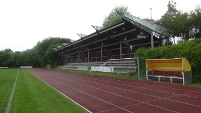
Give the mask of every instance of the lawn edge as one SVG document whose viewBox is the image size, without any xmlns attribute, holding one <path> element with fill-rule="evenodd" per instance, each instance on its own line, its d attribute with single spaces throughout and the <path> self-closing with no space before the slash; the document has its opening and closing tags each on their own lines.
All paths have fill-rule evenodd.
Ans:
<svg viewBox="0 0 201 113">
<path fill-rule="evenodd" d="M 59 93 L 61 94 L 73 102 L 77 105 L 84 109 L 85 110 L 90 113 L 93 113 L 91 111 L 86 108 L 75 101 L 63 93 L 52 86 L 46 82 L 41 79 L 37 76 L 35 74 L 31 73 L 33 75 L 40 80 L 55 90 Z"/>
</svg>

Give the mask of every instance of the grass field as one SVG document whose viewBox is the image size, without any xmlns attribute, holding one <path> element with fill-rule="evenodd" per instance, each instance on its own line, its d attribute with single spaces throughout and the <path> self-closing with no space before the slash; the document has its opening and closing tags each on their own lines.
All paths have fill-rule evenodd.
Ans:
<svg viewBox="0 0 201 113">
<path fill-rule="evenodd" d="M 10 95 L 12 90 L 13 85 L 15 81 L 18 72 L 19 70 L 19 74 L 15 89 L 10 109 L 10 113 L 85 113 L 86 111 L 59 93 L 46 84 L 44 83 L 24 69 L 0 69 L 0 113 L 5 113 Z"/>
<path fill-rule="evenodd" d="M 102 76 L 107 77 L 120 78 L 133 80 L 137 80 L 138 78 L 137 72 L 134 73 L 129 75 L 130 74 L 118 74 L 120 75 L 112 73 L 110 74 L 111 73 L 101 72 L 94 72 L 96 71 L 92 72 L 79 70 L 75 70 L 65 69 L 60 69 L 58 68 L 53 70 L 68 72 L 76 73 L 85 74 L 91 75 Z"/>
</svg>

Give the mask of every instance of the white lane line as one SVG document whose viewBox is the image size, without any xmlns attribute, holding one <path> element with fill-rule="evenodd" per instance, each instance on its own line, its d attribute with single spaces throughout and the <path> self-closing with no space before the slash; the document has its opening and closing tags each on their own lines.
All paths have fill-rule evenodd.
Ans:
<svg viewBox="0 0 201 113">
<path fill-rule="evenodd" d="M 188 93 L 196 92 L 197 91 L 192 91 L 180 94 L 176 94 L 172 96 L 164 97 L 164 98 L 151 95 L 138 92 L 132 91 L 130 92 L 132 92 L 141 94 L 150 96 L 158 98 L 159 99 L 150 100 L 152 101 L 147 101 L 147 103 L 159 100 L 167 100 L 179 103 L 188 105 L 196 107 L 201 107 L 201 106 L 188 103 L 174 100 L 170 99 L 168 99 L 168 98 L 181 95 Z M 79 84 L 89 87 L 99 90 L 102 90 L 91 86 L 90 86 L 76 82 L 74 83 Z M 74 81 L 66 79 L 66 77 L 58 77 L 61 78 L 71 82 L 75 82 Z M 93 83 L 96 84 L 103 85 L 103 86 L 107 86 L 108 85 L 97 83 Z M 81 79 L 79 80 L 89 82 L 91 81 L 82 80 Z M 78 80 L 80 79 L 75 78 L 73 78 Z M 131 98 L 126 97 L 129 99 Z M 120 89 L 122 88 L 117 88 Z M 128 91 L 130 90 L 125 90 Z M 55 76 L 57 77 L 59 76 Z M 92 83 L 94 82 L 90 82 Z M 110 87 L 112 87 L 111 85 Z M 115 95 L 117 95 L 116 93 Z M 131 100 L 133 100 L 132 98 Z M 105 93 L 105 90 L 104 91 Z"/>
<path fill-rule="evenodd" d="M 134 105 L 143 104 L 144 104 L 154 107 L 162 109 L 168 111 L 176 113 L 179 113 L 176 111 L 172 110 L 162 107 L 155 105 L 145 102 L 141 101 L 131 98 L 118 94 L 108 91 L 104 90 L 91 86 L 87 85 L 77 82 L 70 80 L 60 77 L 56 76 L 57 77 L 63 79 L 64 79 L 70 82 L 74 82 L 76 84 L 80 84 L 80 85 L 95 89 L 103 92 L 118 96 L 126 99 L 131 100 L 138 102 L 140 103 Z M 128 106 L 123 106 L 125 107 L 121 107 L 124 108 Z M 53 78 L 47 77 L 51 79 Z M 65 84 L 64 82 L 63 84 Z"/>
<path fill-rule="evenodd" d="M 149 90 L 156 91 L 164 93 L 168 93 L 176 95 L 180 95 L 188 97 L 197 98 L 195 97 L 183 95 L 182 94 L 185 94 L 189 92 L 194 92 L 198 92 L 198 94 L 200 90 L 195 90 L 193 91 L 189 90 L 177 89 L 175 90 L 179 90 L 188 91 L 188 92 L 182 93 L 181 94 L 168 92 L 166 91 L 157 90 L 155 89 L 147 88 L 136 86 L 124 84 L 119 83 L 114 81 L 115 80 L 111 81 L 109 79 L 109 81 L 105 78 L 100 77 L 103 79 L 104 79 L 106 80 L 95 79 L 95 77 L 90 77 L 86 79 L 92 80 L 96 80 L 110 83 L 114 83 L 114 84 L 127 86 L 139 88 Z M 149 86 L 160 87 L 167 89 L 174 89 L 176 88 L 172 88 L 160 86 L 151 85 Z M 142 83 L 137 83 L 125 81 L 123 82 L 128 83 L 140 84 Z M 76 77 L 78 76 L 74 77 L 76 76 L 70 78 L 80 79 L 79 78 L 81 77 Z M 116 81 L 120 81 L 122 80 L 118 80 Z M 85 76 L 87 76 L 86 74 Z M 147 85 L 146 83 L 145 85 Z"/>
<path fill-rule="evenodd" d="M 87 95 L 101 101 L 111 105 L 117 108 L 121 109 L 130 113 L 134 113 L 128 110 L 118 106 L 109 102 L 99 98 L 93 95 L 89 94 L 85 92 L 75 88 L 69 85 L 63 83 L 59 81 L 46 76 L 45 77 L 50 79 L 58 83 L 73 89 L 77 91 Z M 43 74 L 42 76 L 44 76 Z"/>
<path fill-rule="evenodd" d="M 198 91 L 201 91 L 201 90 L 193 90 L 195 91 L 186 90 L 184 91 L 188 91 L 188 92 L 177 94 L 179 93 L 173 93 L 165 91 L 164 91 L 153 89 L 146 88 L 142 87 L 134 86 L 124 84 L 120 84 L 123 85 L 133 87 L 145 89 L 153 91 L 158 91 L 159 92 L 166 93 L 175 94 L 172 96 L 168 96 L 171 97 L 178 96 L 179 95 L 192 98 L 201 99 L 201 98 L 198 97 L 185 95 L 185 94 L 192 93 L 192 92 L 195 93 L 201 93 L 201 92 Z M 121 83 L 116 82 L 112 82 L 104 80 L 105 81 L 101 80 L 92 78 L 85 78 L 90 80 L 88 80 L 78 79 L 81 77 L 77 77 L 73 76 L 75 77 L 69 77 L 72 78 L 79 80 L 90 82 L 92 83 L 91 80 L 96 80 L 105 82 L 117 84 L 117 85 Z M 100 83 L 93 82 L 93 83 L 98 84 Z M 66 77 L 63 75 L 62 75 L 62 76 Z M 148 95 L 150 94 L 145 94 Z M 103 85 L 105 85 L 104 83 Z M 121 89 L 120 87 L 119 89 Z"/>
<path fill-rule="evenodd" d="M 193 105 L 188 103 L 183 103 L 184 102 L 174 101 L 174 102 L 178 102 L 183 104 L 191 105 L 191 106 L 197 106 L 197 107 L 201 107 L 196 105 Z M 160 98 L 160 99 L 152 100 L 152 101 L 160 100 L 160 99 L 166 99 L 167 100 L 173 101 L 173 100 L 171 100 L 166 98 Z M 72 76 L 70 78 L 78 79 L 79 77 L 73 77 Z M 92 79 L 92 77 L 88 78 L 88 79 Z M 196 92 L 196 91 L 191 91 L 191 92 Z M 182 94 L 177 94 L 177 95 L 182 95 Z M 154 106 L 160 108 L 159 106 Z M 99 81 L 103 81 L 103 80 L 99 80 Z M 86 81 L 86 80 L 83 80 L 83 81 Z M 52 74 L 53 76 L 54 74 Z M 61 75 L 60 73 L 59 75 Z M 114 82 L 112 82 L 113 84 Z M 125 84 L 123 84 L 124 86 Z M 111 84 L 111 81 L 110 81 Z M 170 97 L 172 97 L 170 96 Z M 49 78 L 49 77 L 48 77 Z M 93 78 L 94 79 L 94 78 Z M 97 80 L 97 79 L 96 79 Z M 108 81 L 109 82 L 109 81 Z M 172 89 L 172 88 L 171 89 Z M 187 91 L 187 90 L 186 91 Z M 187 92 L 186 93 L 187 93 Z M 185 93 L 184 93 L 185 94 Z M 175 95 L 174 95 L 175 96 Z M 149 101 L 148 101 L 149 102 Z M 152 105 L 153 106 L 153 105 Z M 125 106 L 126 107 L 126 106 Z"/>
<path fill-rule="evenodd" d="M 38 76 L 33 73 L 31 74 L 33 75 L 40 80 L 55 90 L 70 100 L 85 110 L 90 113 L 92 113 L 92 112 L 78 103 L 71 98 L 66 95 L 55 88 L 51 85 L 46 82 L 38 77 Z M 38 72 L 38 74 L 39 74 L 39 73 Z"/>
<path fill-rule="evenodd" d="M 10 95 L 9 102 L 8 100 L 7 106 L 5 112 L 5 113 L 9 113 L 10 111 L 12 100 L 16 86 L 17 80 L 18 80 L 19 70 L 18 72 L 13 86 L 12 91 Z"/>
<path fill-rule="evenodd" d="M 181 89 L 169 87 L 156 85 L 152 85 L 145 83 L 141 83 L 126 81 L 122 81 L 117 79 L 113 79 L 113 80 L 108 81 L 111 82 L 115 81 L 114 82 L 118 81 L 128 83 L 130 83 L 134 85 L 135 84 L 137 84 L 149 86 L 159 87 L 167 89 L 179 90 L 182 91 L 180 90 L 185 91 L 190 91 L 192 90 Z M 103 81 L 108 80 L 106 79 L 108 78 L 99 76 L 98 75 L 99 79 L 96 79 L 94 76 L 95 75 L 88 75 L 84 74 L 82 75 L 76 74 L 76 75 L 81 77 L 82 76 L 87 76 L 87 78 L 92 79 L 94 79 L 94 77 L 96 81 L 97 80 Z M 102 80 L 100 80 L 101 77 Z M 136 81 L 138 81 L 137 79 Z"/>
</svg>

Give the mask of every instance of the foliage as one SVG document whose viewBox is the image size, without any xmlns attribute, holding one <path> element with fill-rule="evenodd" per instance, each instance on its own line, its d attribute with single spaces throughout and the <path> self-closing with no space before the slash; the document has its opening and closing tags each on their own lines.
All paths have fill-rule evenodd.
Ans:
<svg viewBox="0 0 201 113">
<path fill-rule="evenodd" d="M 50 45 L 46 51 L 45 52 L 44 58 L 46 59 L 45 62 L 46 60 L 46 64 L 51 64 L 51 67 L 53 67 L 57 66 L 62 63 L 62 61 L 58 54 L 53 50 L 55 48 L 59 46 L 59 44 L 53 44 L 55 45 Z"/>
<path fill-rule="evenodd" d="M 46 56 L 45 57 L 46 51 L 49 51 L 50 51 L 50 49 L 48 50 L 48 49 L 51 45 L 56 45 L 54 44 L 61 45 L 64 43 L 71 43 L 71 40 L 66 38 L 47 38 L 42 41 L 37 43 L 37 45 L 35 47 L 36 53 L 38 56 L 39 66 L 41 67 L 45 67 L 47 63 L 48 63 L 46 58 L 48 57 Z M 56 60 L 61 60 L 59 59 L 50 59 L 48 60 L 53 60 L 51 61 L 55 60 L 55 62 L 60 62 Z M 53 56 L 49 56 L 49 58 L 57 58 L 59 57 L 54 57 L 54 56 L 53 54 L 50 55 L 53 55 Z M 55 47 L 57 46 L 53 46 Z"/>
<path fill-rule="evenodd" d="M 9 60 L 11 59 L 9 59 L 11 55 L 13 52 L 11 49 L 6 49 L 1 51 L 0 52 L 0 68 L 2 66 L 6 66 L 10 65 L 10 64 Z"/>
<path fill-rule="evenodd" d="M 167 13 L 169 14 L 173 14 L 178 12 L 178 10 L 176 8 L 176 2 L 174 2 L 171 0 L 168 2 L 167 9 L 168 7 L 168 9 Z"/>
<path fill-rule="evenodd" d="M 189 60 L 190 63 L 191 61 L 192 70 L 194 74 L 193 73 L 193 78 L 196 83 L 198 82 L 201 83 L 201 62 L 200 64 L 201 60 L 201 43 L 200 43 L 196 45 L 190 49 L 189 49 L 187 57 Z"/>
<path fill-rule="evenodd" d="M 167 12 L 161 17 L 161 19 L 156 23 L 158 23 L 163 26 L 169 29 L 172 38 L 173 37 L 183 37 L 183 40 L 188 40 L 192 38 L 198 37 L 197 34 L 201 29 L 201 24 L 199 20 L 201 19 L 201 10 L 199 6 L 193 11 L 191 11 L 191 13 L 179 11 L 176 8 L 176 2 L 173 2 L 172 0 L 170 1 L 169 2 L 167 6 L 168 8 Z"/>
<path fill-rule="evenodd" d="M 0 51 L 0 68 L 1 66 L 12 67 L 16 67 L 29 65 L 30 67 L 31 65 L 35 67 L 45 67 L 47 63 L 50 63 L 53 67 L 60 64 L 61 63 L 61 59 L 58 55 L 58 54 L 53 51 L 53 48 L 55 48 L 58 46 L 63 44 L 64 43 L 70 43 L 71 41 L 70 39 L 66 38 L 52 37 L 50 37 L 43 40 L 44 41 L 39 42 L 31 49 L 30 49 L 23 51 L 18 51 L 14 52 L 10 49 L 7 49 Z"/>
<path fill-rule="evenodd" d="M 194 83 L 201 82 L 201 63 L 200 65 L 201 59 L 201 38 L 198 38 L 192 41 L 182 42 L 177 45 L 173 45 L 167 46 L 157 47 L 153 49 L 149 48 L 150 49 L 142 48 L 138 49 L 135 53 L 135 57 L 141 57 L 147 59 L 157 59 L 179 58 L 187 58 L 189 61 L 190 62 L 193 74 L 193 81 Z M 142 66 L 141 69 L 145 69 L 145 64 L 143 68 Z"/>
<path fill-rule="evenodd" d="M 113 9 L 110 13 L 104 20 L 103 25 L 102 23 L 103 28 L 105 28 L 113 25 L 121 21 L 122 20 L 122 16 L 125 14 L 131 14 L 126 10 L 128 10 L 127 7 L 122 6 L 118 7 L 117 5 L 117 7 Z"/>
<path fill-rule="evenodd" d="M 195 38 L 201 37 L 201 20 L 200 22 L 201 18 L 201 9 L 199 5 L 194 9 L 196 10 L 192 11 L 190 17 L 191 15 L 190 23 L 191 21 L 191 29 L 190 34 L 195 36 Z"/>
</svg>

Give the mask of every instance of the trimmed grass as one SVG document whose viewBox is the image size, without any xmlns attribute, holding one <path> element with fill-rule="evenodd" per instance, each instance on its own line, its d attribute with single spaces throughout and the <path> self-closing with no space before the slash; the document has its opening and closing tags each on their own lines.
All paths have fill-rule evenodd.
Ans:
<svg viewBox="0 0 201 113">
<path fill-rule="evenodd" d="M 196 84 L 191 85 L 195 87 L 201 88 L 201 83 L 198 83 Z"/>
<path fill-rule="evenodd" d="M 132 80 L 137 80 L 138 79 L 137 72 L 134 73 L 129 75 L 130 74 L 120 74 L 118 75 L 113 73 L 109 74 L 111 73 L 101 72 L 92 72 L 86 71 L 76 70 L 64 69 L 60 69 L 56 68 L 58 69 L 52 69 L 54 70 L 67 72 L 76 73 L 85 74 L 99 76 L 109 77 L 118 78 L 122 78 Z"/>
<path fill-rule="evenodd" d="M 17 82 L 15 91 L 11 106 L 10 113 L 86 113 L 86 111 L 65 97 L 37 78 L 27 71 L 23 69 L 18 69 L 19 71 L 18 81 Z M 4 88 L 4 93 L 6 90 L 6 98 L 3 104 L 0 100 L 2 108 L 0 112 L 3 113 L 5 112 L 6 107 L 15 78 L 17 74 L 17 70 L 13 69 L 16 74 L 12 75 L 8 71 L 4 73 L 8 73 L 4 81 L 9 81 L 7 76 L 13 76 L 11 77 L 10 77 L 12 82 L 8 85 L 11 85 L 11 88 Z M 7 84 L 4 82 L 0 82 L 1 86 Z M 0 94 L 3 93 L 3 89 L 2 91 L 1 89 Z"/>
<path fill-rule="evenodd" d="M 18 71 L 17 69 L 0 69 L 0 113 L 4 113 L 6 109 L 7 105 L 10 95 L 10 94 L 12 90 L 13 85 L 15 81 L 16 76 Z"/>
</svg>

